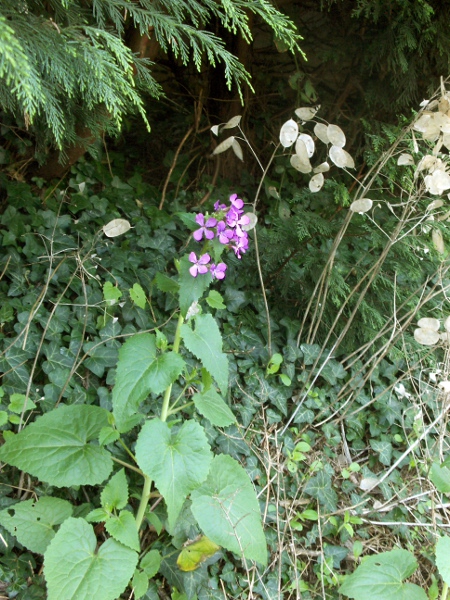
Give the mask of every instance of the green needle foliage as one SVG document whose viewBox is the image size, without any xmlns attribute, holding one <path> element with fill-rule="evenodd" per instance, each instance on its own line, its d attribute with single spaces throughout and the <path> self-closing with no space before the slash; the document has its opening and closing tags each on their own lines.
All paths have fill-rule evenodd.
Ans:
<svg viewBox="0 0 450 600">
<path fill-rule="evenodd" d="M 148 129 L 142 91 L 157 99 L 162 91 L 151 71 L 152 62 L 147 58 L 136 56 L 126 42 L 136 29 L 141 36 L 148 35 L 155 38 L 164 52 L 170 53 L 184 65 L 192 61 L 199 71 L 205 61 L 213 66 L 222 65 L 227 86 L 235 84 L 240 92 L 243 84 L 250 84 L 250 77 L 241 63 L 225 46 L 224 40 L 210 30 L 218 24 L 234 34 L 240 33 L 248 43 L 253 37 L 249 25 L 249 14 L 254 13 L 272 29 L 276 38 L 290 50 L 299 50 L 299 37 L 293 23 L 265 0 L 229 0 L 225 2 L 186 0 L 167 1 L 91 0 L 87 2 L 63 0 L 54 0 L 50 2 L 5 0 L 0 9 L 0 106 L 23 128 L 31 127 L 42 145 L 50 143 L 60 149 L 76 140 L 81 127 L 86 127 L 94 137 L 107 128 L 111 133 L 120 129 L 124 115 L 131 112 L 139 112 Z"/>
</svg>

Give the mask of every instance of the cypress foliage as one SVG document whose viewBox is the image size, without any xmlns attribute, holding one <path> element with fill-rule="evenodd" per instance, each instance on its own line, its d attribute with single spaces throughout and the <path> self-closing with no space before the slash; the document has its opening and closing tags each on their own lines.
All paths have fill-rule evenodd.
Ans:
<svg viewBox="0 0 450 600">
<path fill-rule="evenodd" d="M 152 74 L 150 60 L 136 56 L 126 44 L 126 29 L 137 28 L 141 35 L 153 35 L 165 52 L 169 51 L 185 65 L 191 60 L 199 70 L 203 62 L 222 65 L 227 85 L 236 84 L 239 90 L 244 83 L 250 83 L 248 73 L 236 57 L 227 50 L 222 39 L 207 29 L 214 19 L 234 34 L 239 32 L 247 42 L 251 40 L 247 11 L 255 13 L 269 25 L 277 38 L 292 50 L 298 49 L 299 38 L 292 23 L 266 0 L 199 1 L 195 0 L 88 0 L 48 0 L 3 0 L 0 9 L 0 106 L 24 128 L 33 127 L 41 144 L 51 143 L 59 149 L 76 140 L 76 128 L 87 127 L 95 135 L 107 128 L 112 131 L 120 129 L 124 115 L 130 111 L 139 112 L 148 128 L 142 91 L 157 99 L 162 91 Z"/>
</svg>

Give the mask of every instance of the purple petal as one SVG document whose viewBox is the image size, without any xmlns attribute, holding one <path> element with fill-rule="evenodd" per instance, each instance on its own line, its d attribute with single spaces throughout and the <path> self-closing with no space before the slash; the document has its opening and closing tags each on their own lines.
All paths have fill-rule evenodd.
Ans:
<svg viewBox="0 0 450 600">
<path fill-rule="evenodd" d="M 209 217 L 206 222 L 206 227 L 210 228 L 216 226 L 217 222 L 217 221 L 215 218 L 211 217 Z"/>
<path fill-rule="evenodd" d="M 197 259 L 196 254 L 195 252 L 191 252 L 188 257 L 189 261 L 193 263 L 197 263 Z"/>
<path fill-rule="evenodd" d="M 202 240 L 203 235 L 204 227 L 201 228 L 193 232 L 193 238 L 198 242 Z"/>
<path fill-rule="evenodd" d="M 198 268 L 197 265 L 193 265 L 189 270 L 190 274 L 194 277 L 196 277 L 198 272 Z"/>
<path fill-rule="evenodd" d="M 204 215 L 202 213 L 198 213 L 200 214 L 197 214 L 195 219 L 198 224 L 202 226 L 204 225 Z"/>
<path fill-rule="evenodd" d="M 242 215 L 238 222 L 240 226 L 241 225 L 248 225 L 250 222 L 250 218 L 246 215 Z"/>
<path fill-rule="evenodd" d="M 230 201 L 233 207 L 240 209 L 242 208 L 244 204 L 243 200 L 237 197 L 237 194 L 234 194 L 230 196 Z"/>
<path fill-rule="evenodd" d="M 224 279 L 227 266 L 225 263 L 220 263 L 216 266 L 217 265 L 211 265 L 211 275 L 215 278 L 219 280 L 220 280 Z"/>
<path fill-rule="evenodd" d="M 210 255 L 206 253 L 199 258 L 198 263 L 199 265 L 203 265 L 207 264 L 210 260 Z M 205 270 L 204 272 L 206 272 Z"/>
</svg>

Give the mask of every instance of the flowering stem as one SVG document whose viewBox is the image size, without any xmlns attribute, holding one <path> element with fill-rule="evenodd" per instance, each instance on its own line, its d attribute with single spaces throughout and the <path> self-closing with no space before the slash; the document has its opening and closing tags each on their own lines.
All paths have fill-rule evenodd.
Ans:
<svg viewBox="0 0 450 600">
<path fill-rule="evenodd" d="M 253 230 L 254 236 L 255 254 L 257 266 L 258 274 L 259 276 L 262 294 L 265 308 L 267 324 L 267 342 L 269 357 L 273 356 L 272 355 L 271 340 L 271 334 L 270 315 L 269 308 L 265 291 L 264 282 L 262 272 L 257 236 L 256 228 Z"/>
<path fill-rule="evenodd" d="M 164 423 L 169 415 L 169 407 L 170 397 L 172 389 L 172 384 L 170 384 L 165 391 L 160 418 Z M 173 352 L 178 353 L 180 345 L 181 337 L 181 327 L 184 321 L 184 317 L 180 314 L 177 325 L 173 346 L 172 348 Z"/>
<path fill-rule="evenodd" d="M 151 491 L 152 479 L 144 474 L 144 483 L 140 503 L 136 517 L 136 525 L 138 530 L 139 530 L 143 521 L 149 500 L 151 496 Z M 162 422 L 166 421 L 170 413 L 169 408 L 170 397 L 172 388 L 172 384 L 170 384 L 165 391 L 160 418 Z M 178 354 L 181 338 L 181 326 L 185 319 L 180 314 L 178 321 L 172 351 Z"/>
<path fill-rule="evenodd" d="M 441 596 L 441 600 L 447 600 L 448 596 L 448 584 L 444 582 L 443 585 Z"/>
<path fill-rule="evenodd" d="M 147 506 L 150 499 L 150 492 L 152 483 L 152 479 L 144 474 L 144 484 L 141 496 L 140 503 L 136 517 L 136 525 L 138 532 L 142 524 Z"/>
<path fill-rule="evenodd" d="M 260 282 L 262 295 L 265 308 L 267 323 L 267 341 L 269 356 L 270 358 L 272 354 L 271 343 L 271 335 L 270 314 L 264 283 L 261 265 L 256 228 L 253 230 L 254 234 L 255 254 L 258 274 Z M 256 211 L 256 206 L 259 199 L 259 196 L 268 171 L 275 157 L 279 147 L 279 143 L 275 148 L 265 169 L 263 169 L 263 175 L 261 178 L 255 197 L 253 204 L 252 204 L 254 214 Z"/>
</svg>

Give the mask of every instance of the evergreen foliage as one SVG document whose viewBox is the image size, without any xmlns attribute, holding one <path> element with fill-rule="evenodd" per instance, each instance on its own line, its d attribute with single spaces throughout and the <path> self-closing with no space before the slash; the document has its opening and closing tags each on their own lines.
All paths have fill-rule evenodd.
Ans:
<svg viewBox="0 0 450 600">
<path fill-rule="evenodd" d="M 185 65 L 192 60 L 198 70 L 205 61 L 212 65 L 222 64 L 228 88 L 235 84 L 240 92 L 243 84 L 250 84 L 250 77 L 241 63 L 225 46 L 224 40 L 210 30 L 216 21 L 234 34 L 239 32 L 248 43 L 252 36 L 248 23 L 248 13 L 252 12 L 268 24 L 275 36 L 291 50 L 298 50 L 299 37 L 292 22 L 265 0 L 235 0 L 226 2 L 187 0 L 142 0 L 136 3 L 129 0 L 92 0 L 88 2 L 56 0 L 50 2 L 5 0 L 0 8 L 0 106 L 15 118 L 20 126 L 27 128 L 32 126 L 42 144 L 51 142 L 61 149 L 68 143 L 74 142 L 81 126 L 87 127 L 95 136 L 107 126 L 111 132 L 120 129 L 124 114 L 137 110 L 149 129 L 142 91 L 157 99 L 162 91 L 151 71 L 152 64 L 146 57 L 137 57 L 127 45 L 127 35 L 134 27 L 143 35 L 154 36 L 164 51 L 171 53 Z"/>
</svg>

